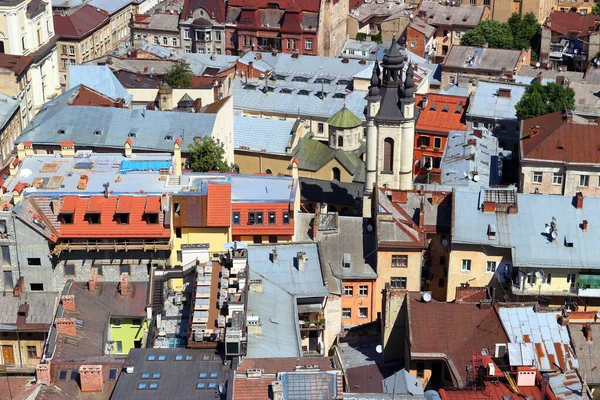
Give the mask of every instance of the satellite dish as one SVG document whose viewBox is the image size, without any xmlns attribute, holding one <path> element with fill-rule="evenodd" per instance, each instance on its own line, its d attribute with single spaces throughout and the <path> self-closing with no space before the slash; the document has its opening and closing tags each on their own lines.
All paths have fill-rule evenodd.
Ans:
<svg viewBox="0 0 600 400">
<path fill-rule="evenodd" d="M 469 173 L 468 171 L 468 178 L 471 180 L 473 180 L 474 176 L 474 174 L 471 170 Z"/>
<path fill-rule="evenodd" d="M 478 182 L 480 179 L 479 175 L 477 174 L 478 175 L 474 175 L 473 180 L 474 182 Z"/>
<path fill-rule="evenodd" d="M 600 317 L 600 311 L 598 311 L 596 315 L 599 319 Z"/>
<path fill-rule="evenodd" d="M 481 355 L 487 356 L 488 354 L 489 356 L 489 352 L 487 348 L 483 348 L 481 351 Z"/>
<path fill-rule="evenodd" d="M 377 345 L 375 350 L 376 350 L 377 353 L 380 354 L 382 353 L 382 345 Z"/>
<path fill-rule="evenodd" d="M 541 66 L 540 62 L 538 62 L 535 64 L 537 69 L 538 68 Z"/>
<path fill-rule="evenodd" d="M 446 239 L 442 239 L 441 243 L 443 247 L 447 247 L 448 245 L 448 240 Z"/>
<path fill-rule="evenodd" d="M 551 230 L 550 226 L 546 226 L 545 231 L 546 234 L 551 234 Z"/>
<path fill-rule="evenodd" d="M 431 293 L 425 292 L 422 296 L 422 300 L 427 303 L 428 302 L 430 302 L 432 298 Z"/>
<path fill-rule="evenodd" d="M 558 235 L 559 234 L 555 231 L 553 231 L 551 235 L 552 239 L 557 239 Z"/>
<path fill-rule="evenodd" d="M 537 279 L 542 279 L 545 275 L 545 274 L 543 270 L 539 270 L 535 272 L 535 275 Z"/>
</svg>

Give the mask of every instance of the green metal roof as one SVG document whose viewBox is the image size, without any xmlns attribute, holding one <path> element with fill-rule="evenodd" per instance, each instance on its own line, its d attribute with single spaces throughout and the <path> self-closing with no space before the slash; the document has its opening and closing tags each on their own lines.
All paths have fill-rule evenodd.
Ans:
<svg viewBox="0 0 600 400">
<path fill-rule="evenodd" d="M 328 119 L 327 123 L 331 126 L 344 129 L 347 128 L 354 128 L 361 125 L 362 121 L 354 113 L 345 106 Z"/>
</svg>

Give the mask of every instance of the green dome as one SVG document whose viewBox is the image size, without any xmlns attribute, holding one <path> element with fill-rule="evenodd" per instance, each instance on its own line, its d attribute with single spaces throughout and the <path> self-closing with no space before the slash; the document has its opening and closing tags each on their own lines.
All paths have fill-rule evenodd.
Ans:
<svg viewBox="0 0 600 400">
<path fill-rule="evenodd" d="M 351 111 L 344 106 L 342 109 L 341 109 L 331 117 L 327 121 L 328 125 L 337 128 L 345 129 L 350 128 L 354 128 L 361 125 L 362 121 Z"/>
</svg>

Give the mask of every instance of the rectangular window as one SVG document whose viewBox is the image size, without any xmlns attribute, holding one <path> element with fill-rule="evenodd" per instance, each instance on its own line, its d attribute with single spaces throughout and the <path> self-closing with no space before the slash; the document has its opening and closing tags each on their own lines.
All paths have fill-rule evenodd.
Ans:
<svg viewBox="0 0 600 400">
<path fill-rule="evenodd" d="M 44 291 L 44 288 L 43 283 L 31 283 L 30 286 L 30 290 L 33 291 Z"/>
<path fill-rule="evenodd" d="M 428 136 L 420 136 L 418 142 L 419 142 L 419 146 L 424 147 L 429 147 L 430 145 L 430 137 Z"/>
<path fill-rule="evenodd" d="M 70 373 L 70 380 L 75 381 L 77 380 L 78 375 L 78 371 L 76 370 L 71 370 Z"/>
<path fill-rule="evenodd" d="M 305 42 L 305 49 L 308 50 L 312 50 L 313 41 L 310 39 L 306 39 Z"/>
<path fill-rule="evenodd" d="M 175 231 L 176 238 L 182 238 L 182 232 L 181 228 L 176 228 Z"/>
<path fill-rule="evenodd" d="M 65 370 L 60 370 L 59 373 L 59 380 L 66 380 L 67 376 L 67 371 Z"/>
<path fill-rule="evenodd" d="M 189 29 L 185 29 L 184 32 L 184 38 L 186 39 L 190 39 L 190 33 Z"/>
<path fill-rule="evenodd" d="M 141 326 L 142 322 L 142 319 L 138 318 L 134 318 L 136 319 L 132 319 L 132 326 L 138 327 Z"/>
<path fill-rule="evenodd" d="M 272 225 L 276 224 L 276 213 L 274 212 L 269 212 L 268 215 L 268 222 L 271 226 Z"/>
<path fill-rule="evenodd" d="M 563 176 L 561 172 L 555 172 L 553 175 L 553 179 L 552 183 L 555 185 L 562 185 Z"/>
<path fill-rule="evenodd" d="M 119 273 L 120 275 L 125 274 L 131 275 L 131 269 L 130 265 L 124 264 L 123 264 L 119 266 Z"/>
<path fill-rule="evenodd" d="M 344 295 L 347 296 L 352 296 L 353 294 L 353 287 L 351 286 L 344 286 Z"/>
<path fill-rule="evenodd" d="M 368 308 L 364 307 L 360 307 L 359 310 L 359 318 L 368 318 Z"/>
<path fill-rule="evenodd" d="M 494 261 L 488 261 L 486 265 L 486 272 L 490 273 L 494 273 L 496 270 L 497 263 Z"/>
<path fill-rule="evenodd" d="M 351 309 L 349 308 L 343 308 L 342 311 L 342 318 L 346 319 L 350 319 L 351 317 Z"/>
<path fill-rule="evenodd" d="M 542 172 L 533 171 L 532 183 L 537 184 L 541 184 L 543 180 L 543 176 Z"/>
<path fill-rule="evenodd" d="M 217 31 L 215 32 L 214 33 L 215 41 L 218 42 L 220 42 L 222 39 L 221 32 Z"/>
<path fill-rule="evenodd" d="M 465 272 L 467 271 L 471 271 L 471 260 L 469 259 L 463 259 L 462 262 L 461 271 Z"/>
<path fill-rule="evenodd" d="M 154 36 L 154 44 L 158 45 L 159 44 L 159 40 L 158 36 Z"/>
<path fill-rule="evenodd" d="M 67 277 L 75 277 L 75 265 L 73 264 L 65 264 L 63 267 L 64 276 Z"/>
<path fill-rule="evenodd" d="M 130 214 L 128 213 L 116 213 L 114 218 L 118 225 L 119 224 L 129 224 L 129 218 Z"/>
<path fill-rule="evenodd" d="M 567 283 L 575 284 L 576 282 L 576 274 L 574 273 L 568 273 L 567 276 Z"/>
<path fill-rule="evenodd" d="M 392 288 L 405 289 L 407 288 L 407 278 L 405 277 L 392 277 L 390 281 L 390 283 Z"/>
<path fill-rule="evenodd" d="M 177 45 L 177 38 L 172 38 L 172 44 L 175 48 Z"/>
<path fill-rule="evenodd" d="M 550 285 L 551 283 L 551 273 L 547 273 L 543 276 L 542 280 L 542 284 L 545 284 Z"/>
<path fill-rule="evenodd" d="M 28 346 L 26 347 L 27 351 L 27 355 L 29 359 L 34 359 L 38 357 L 37 352 L 37 347 L 35 346 Z"/>
<path fill-rule="evenodd" d="M 9 268 L 11 267 L 11 263 L 10 252 L 9 246 L 1 246 L 0 249 L 1 247 L 2 264 L 3 268 Z"/>
<path fill-rule="evenodd" d="M 438 137 L 434 137 L 434 148 L 439 149 L 441 149 L 442 145 L 442 138 Z"/>
<path fill-rule="evenodd" d="M 183 262 L 182 251 L 178 250 L 176 254 L 176 258 L 179 263 Z"/>
<path fill-rule="evenodd" d="M 283 212 L 283 224 L 290 224 L 290 216 L 289 212 Z"/>
<path fill-rule="evenodd" d="M 117 353 L 121 353 L 123 352 L 123 348 L 122 341 L 117 341 L 115 342 L 116 346 L 116 351 Z"/>
<path fill-rule="evenodd" d="M 269 235 L 269 239 L 268 237 L 269 243 L 278 243 L 278 237 L 275 235 Z"/>
<path fill-rule="evenodd" d="M 75 54 L 75 47 L 72 45 L 70 45 L 69 48 L 69 54 L 70 56 L 74 56 Z"/>
<path fill-rule="evenodd" d="M 118 372 L 117 368 L 111 368 L 109 371 L 109 375 L 108 380 L 116 380 L 117 376 L 117 372 Z"/>
<path fill-rule="evenodd" d="M 588 187 L 589 185 L 589 175 L 580 175 L 579 184 L 580 187 Z"/>
<path fill-rule="evenodd" d="M 254 225 L 256 222 L 255 217 L 255 213 L 251 212 L 249 213 L 248 214 L 248 225 Z"/>
<path fill-rule="evenodd" d="M 502 124 L 501 127 L 501 132 L 506 132 L 507 130 L 507 126 L 506 124 Z"/>
<path fill-rule="evenodd" d="M 405 268 L 408 267 L 408 255 L 392 255 L 392 267 L 401 267 Z"/>
<path fill-rule="evenodd" d="M 368 294 L 368 286 L 364 285 L 360 285 L 362 286 L 359 286 L 359 296 L 367 296 Z"/>
<path fill-rule="evenodd" d="M 240 223 L 240 212 L 233 212 L 232 215 L 232 223 L 235 225 L 239 225 Z"/>
<path fill-rule="evenodd" d="M 323 134 L 324 132 L 324 123 L 318 123 L 317 125 L 317 129 L 319 134 Z"/>
<path fill-rule="evenodd" d="M 167 37 L 163 37 L 163 45 L 166 46 L 168 45 L 168 39 Z"/>
<path fill-rule="evenodd" d="M 41 258 L 27 258 L 28 267 L 29 266 L 41 266 Z"/>
<path fill-rule="evenodd" d="M 67 55 L 67 47 L 66 45 L 62 45 L 62 53 L 63 55 Z"/>
<path fill-rule="evenodd" d="M 262 236 L 260 235 L 257 235 L 253 236 L 253 243 L 256 244 L 261 244 L 262 242 Z"/>
<path fill-rule="evenodd" d="M 424 378 L 424 376 L 425 364 L 422 362 L 417 362 L 417 378 Z"/>
</svg>

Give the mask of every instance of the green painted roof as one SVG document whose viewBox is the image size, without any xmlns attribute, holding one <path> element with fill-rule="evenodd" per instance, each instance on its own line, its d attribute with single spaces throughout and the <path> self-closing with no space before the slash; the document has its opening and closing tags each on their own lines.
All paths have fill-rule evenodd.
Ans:
<svg viewBox="0 0 600 400">
<path fill-rule="evenodd" d="M 362 121 L 351 111 L 344 106 L 342 109 L 341 109 L 328 119 L 327 123 L 331 126 L 344 129 L 347 128 L 354 128 L 361 125 Z"/>
</svg>

